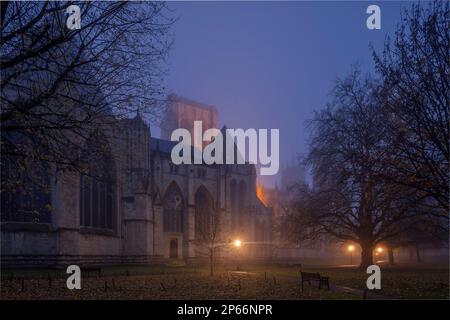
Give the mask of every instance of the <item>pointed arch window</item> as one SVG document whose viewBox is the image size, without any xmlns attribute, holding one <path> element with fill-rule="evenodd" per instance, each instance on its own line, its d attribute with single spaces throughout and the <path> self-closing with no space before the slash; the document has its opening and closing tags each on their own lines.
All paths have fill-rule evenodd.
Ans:
<svg viewBox="0 0 450 320">
<path fill-rule="evenodd" d="M 232 231 L 235 233 L 238 226 L 238 193 L 237 184 L 236 180 L 233 179 L 230 184 L 230 192 L 231 212 L 231 223 Z"/>
<path fill-rule="evenodd" d="M 241 214 L 242 214 L 245 212 L 246 206 L 246 202 L 247 190 L 245 182 L 242 179 L 239 184 L 239 196 L 238 209 Z"/>
<path fill-rule="evenodd" d="M 38 223 L 50 223 L 52 210 L 51 201 L 51 192 L 50 167 L 47 163 L 40 161 L 30 161 L 26 163 L 26 170 L 23 171 L 22 162 L 6 157 L 2 159 L 1 168 L 1 221 L 4 222 L 8 221 Z"/>
<path fill-rule="evenodd" d="M 80 176 L 80 225 L 84 227 L 89 227 L 99 229 L 114 230 L 116 226 L 116 202 L 117 198 L 116 193 L 116 173 L 115 162 L 110 148 L 105 137 L 98 133 L 88 138 L 87 147 L 83 155 L 84 167 L 84 171 Z"/>
<path fill-rule="evenodd" d="M 174 181 L 167 189 L 164 196 L 163 209 L 163 232 L 183 232 L 183 213 L 184 203 L 182 194 L 180 189 Z"/>
<path fill-rule="evenodd" d="M 209 238 L 211 231 L 211 225 L 214 212 L 213 211 L 214 209 L 213 198 L 209 192 L 207 191 L 205 187 L 201 186 L 195 194 L 195 240 L 204 240 Z"/>
</svg>

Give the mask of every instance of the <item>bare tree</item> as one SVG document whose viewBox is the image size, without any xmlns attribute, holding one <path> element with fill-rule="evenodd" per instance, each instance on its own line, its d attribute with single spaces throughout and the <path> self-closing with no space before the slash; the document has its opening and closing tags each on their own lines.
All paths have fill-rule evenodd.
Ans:
<svg viewBox="0 0 450 320">
<path fill-rule="evenodd" d="M 167 10 L 163 2 L 114 2 L 92 1 L 66 2 L 54 1 L 32 2 L 5 2 L 1 4 L 1 131 L 2 164 L 19 173 L 15 178 L 1 181 L 18 181 L 23 174 L 31 178 L 36 167 L 46 163 L 61 169 L 81 170 L 80 156 L 84 151 L 85 143 L 95 130 L 101 129 L 138 112 L 150 121 L 159 115 L 162 103 L 164 70 L 162 65 L 171 44 L 169 33 L 173 19 L 166 16 Z M 81 29 L 69 30 L 66 25 L 67 8 L 72 4 L 79 5 L 81 13 Z"/>
<path fill-rule="evenodd" d="M 408 222 L 408 228 L 405 230 L 395 238 L 391 239 L 386 242 L 388 249 L 388 258 L 391 265 L 395 264 L 394 257 L 394 249 L 403 248 L 413 248 L 416 255 L 417 262 L 421 262 L 422 258 L 420 252 L 421 247 L 424 251 L 427 248 L 448 248 L 448 228 L 443 228 L 446 224 L 446 220 L 435 215 L 431 215 L 426 212 L 420 212 Z M 419 210 L 424 208 L 419 207 Z"/>
<path fill-rule="evenodd" d="M 449 158 L 450 88 L 450 38 L 448 21 L 450 13 L 448 1 L 433 1 L 426 7 L 414 3 L 410 10 L 405 10 L 393 41 L 387 41 L 383 52 L 379 54 L 374 51 L 374 58 L 377 70 L 383 83 L 384 111 L 392 118 L 389 129 L 394 155 L 385 165 L 387 169 L 385 178 L 390 179 L 396 183 L 413 187 L 427 201 L 421 202 L 429 213 L 448 219 L 449 205 Z"/>
<path fill-rule="evenodd" d="M 308 200 L 301 205 L 301 213 L 299 218 L 308 237 L 331 236 L 343 241 L 353 241 L 361 245 L 361 268 L 373 263 L 372 255 L 375 245 L 396 237 L 408 227 L 407 221 L 415 214 L 416 193 L 413 189 L 389 182 L 382 178 L 384 169 L 383 164 L 386 159 L 391 157 L 387 126 L 388 118 L 382 113 L 378 96 L 379 84 L 368 76 L 363 78 L 356 69 L 350 76 L 343 80 L 338 80 L 333 92 L 334 99 L 330 105 L 322 111 L 317 113 L 311 124 L 313 131 L 307 162 L 312 166 L 314 179 L 314 188 L 302 197 Z"/>
<path fill-rule="evenodd" d="M 350 240 L 359 243 L 362 249 L 362 268 L 372 263 L 372 250 L 377 243 L 387 242 L 393 246 L 406 239 L 429 239 L 429 229 L 440 228 L 448 236 L 449 163 L 448 159 L 449 138 L 450 46 L 448 28 L 449 4 L 436 0 L 426 9 L 414 4 L 411 11 L 405 11 L 392 48 L 389 39 L 381 56 L 374 52 L 374 59 L 380 78 L 377 82 L 369 77 L 362 79 L 357 69 L 343 81 L 338 81 L 333 92 L 333 101 L 322 111 L 317 113 L 311 124 L 313 132 L 307 161 L 312 166 L 314 178 L 314 189 L 305 191 L 292 205 L 291 213 L 287 220 L 291 230 L 290 235 L 300 239 L 310 239 L 322 236 L 331 236 L 341 240 Z"/>
<path fill-rule="evenodd" d="M 217 203 L 215 203 L 210 214 L 204 222 L 206 225 L 201 229 L 196 231 L 196 237 L 195 242 L 197 253 L 208 258 L 210 269 L 210 275 L 213 276 L 214 275 L 215 263 L 220 250 L 227 246 L 229 243 L 225 243 L 221 237 L 222 227 L 222 223 L 220 215 L 220 211 L 218 208 Z"/>
</svg>

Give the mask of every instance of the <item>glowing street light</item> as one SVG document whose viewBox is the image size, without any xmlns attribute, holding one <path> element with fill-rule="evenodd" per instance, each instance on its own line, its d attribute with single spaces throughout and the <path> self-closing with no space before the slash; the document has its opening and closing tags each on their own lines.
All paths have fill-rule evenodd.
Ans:
<svg viewBox="0 0 450 320">
<path fill-rule="evenodd" d="M 353 252 L 355 249 L 356 248 L 352 245 L 349 245 L 347 248 L 347 249 L 350 253 L 350 265 L 354 264 L 353 263 Z"/>
<path fill-rule="evenodd" d="M 234 239 L 233 245 L 238 248 L 239 246 L 240 248 L 242 244 L 241 240 L 237 239 L 235 241 Z"/>
<path fill-rule="evenodd" d="M 377 253 L 381 253 L 385 250 L 381 247 L 379 247 L 376 249 Z"/>
</svg>

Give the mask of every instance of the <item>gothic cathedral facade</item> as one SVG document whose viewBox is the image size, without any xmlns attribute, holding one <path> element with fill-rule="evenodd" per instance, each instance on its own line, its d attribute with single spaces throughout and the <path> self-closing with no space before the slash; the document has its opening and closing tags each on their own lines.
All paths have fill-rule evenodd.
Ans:
<svg viewBox="0 0 450 320">
<path fill-rule="evenodd" d="M 2 194 L 1 244 L 2 266 L 62 266 L 70 264 L 101 265 L 124 263 L 154 263 L 170 259 L 196 260 L 205 256 L 205 249 L 212 244 L 218 248 L 220 258 L 226 258 L 233 254 L 230 244 L 235 239 L 239 239 L 244 243 L 241 254 L 250 259 L 267 259 L 271 257 L 273 212 L 260 201 L 256 194 L 256 171 L 254 165 L 174 165 L 171 161 L 171 149 L 175 144 L 162 133 L 163 139 L 151 137 L 150 126 L 138 115 L 132 119 L 126 119 L 86 141 L 88 150 L 101 150 L 101 156 L 90 160 L 87 173 L 67 172 L 55 172 L 49 179 L 49 191 L 46 197 L 47 203 L 39 208 L 39 219 L 34 218 L 24 205 L 26 199 L 18 194 Z M 210 120 L 209 126 L 217 125 L 215 111 L 197 103 L 177 97 L 172 97 L 172 105 L 183 103 L 191 106 L 192 112 L 186 113 L 187 107 L 183 107 L 183 112 L 190 115 L 192 119 L 183 118 L 185 125 L 195 117 L 195 110 L 205 110 Z M 181 115 L 176 112 L 167 123 L 177 126 L 183 125 L 177 118 Z"/>
</svg>

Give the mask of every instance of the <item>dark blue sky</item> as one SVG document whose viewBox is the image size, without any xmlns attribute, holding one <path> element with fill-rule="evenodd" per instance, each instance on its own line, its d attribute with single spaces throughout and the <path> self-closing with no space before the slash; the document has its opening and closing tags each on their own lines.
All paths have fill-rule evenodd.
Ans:
<svg viewBox="0 0 450 320">
<path fill-rule="evenodd" d="M 304 122 L 312 117 L 312 112 L 324 106 L 335 79 L 346 75 L 353 64 L 358 62 L 364 70 L 369 70 L 373 67 L 369 43 L 380 49 L 387 34 L 393 35 L 400 18 L 400 7 L 410 7 L 410 1 L 398 2 L 338 2 L 169 2 L 169 6 L 179 18 L 174 27 L 175 43 L 169 59 L 169 74 L 167 80 L 167 89 L 171 92 L 208 104 L 216 106 L 220 114 L 220 122 L 231 128 L 280 128 L 280 162 L 285 163 L 294 159 L 298 153 L 306 153 L 308 136 Z M 375 3 L 381 7 L 381 30 L 367 30 L 366 25 L 366 7 Z M 266 183 L 273 184 L 274 179 L 265 179 Z"/>
</svg>

